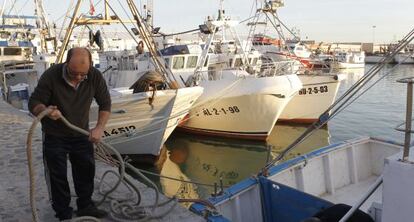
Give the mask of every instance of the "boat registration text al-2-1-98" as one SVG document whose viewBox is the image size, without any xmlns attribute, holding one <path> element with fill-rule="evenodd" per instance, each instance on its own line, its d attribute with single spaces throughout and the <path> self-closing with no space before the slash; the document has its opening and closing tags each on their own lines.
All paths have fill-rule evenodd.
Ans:
<svg viewBox="0 0 414 222">
<path fill-rule="evenodd" d="M 235 114 L 240 112 L 240 110 L 238 106 L 228 106 L 230 107 L 226 107 L 210 108 L 203 108 L 202 111 L 205 116 L 222 115 Z"/>
</svg>

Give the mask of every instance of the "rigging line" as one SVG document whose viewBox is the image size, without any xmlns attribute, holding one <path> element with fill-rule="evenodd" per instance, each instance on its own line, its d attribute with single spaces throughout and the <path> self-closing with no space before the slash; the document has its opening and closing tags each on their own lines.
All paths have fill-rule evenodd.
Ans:
<svg viewBox="0 0 414 222">
<path fill-rule="evenodd" d="M 363 84 L 371 79 L 373 75 L 385 66 L 387 61 L 388 61 L 393 57 L 404 47 L 408 44 L 407 40 L 409 40 L 414 33 L 414 28 L 401 42 L 394 50 L 394 51 L 387 56 L 382 59 L 377 65 L 372 67 L 366 74 L 353 85 L 338 99 L 326 110 L 329 110 L 333 108 L 333 107 L 342 102 L 342 100 L 350 94 L 362 84 Z"/>
<path fill-rule="evenodd" d="M 170 36 L 179 35 L 185 34 L 198 31 L 201 29 L 197 28 L 195 29 L 194 29 L 186 31 L 179 32 L 167 34 L 160 34 L 160 36 L 166 37 Z"/>
<path fill-rule="evenodd" d="M 271 14 L 273 15 L 273 17 L 289 32 L 293 37 L 300 40 L 300 38 L 293 33 L 281 20 L 277 17 L 277 13 L 275 12 Z"/>
<path fill-rule="evenodd" d="M 20 13 L 27 4 L 29 0 L 26 0 L 23 5 L 17 12 L 17 14 L 21 14 Z"/>
<path fill-rule="evenodd" d="M 61 39 L 62 33 L 64 28 L 66 24 L 66 22 L 69 16 L 69 12 L 73 9 L 74 9 L 75 5 L 74 7 L 74 0 L 71 0 L 67 11 L 66 12 L 63 16 L 60 17 L 62 18 L 64 15 L 64 19 L 61 27 L 57 38 L 59 39 L 57 40 Z M 55 22 L 57 22 L 61 19 L 59 18 L 60 19 L 55 20 Z"/>
<path fill-rule="evenodd" d="M 252 16 L 247 18 L 239 22 L 239 24 L 245 23 L 246 22 L 256 17 L 255 15 Z"/>
<path fill-rule="evenodd" d="M 109 3 L 109 1 L 107 5 L 108 5 L 108 6 L 114 14 L 118 19 L 122 25 L 126 30 L 128 33 L 136 43 L 138 45 L 139 43 L 135 36 L 136 35 L 133 35 L 123 21 L 118 15 Z"/>
<path fill-rule="evenodd" d="M 322 125 L 319 121 L 314 123 L 303 133 L 291 144 L 277 157 L 275 158 L 271 161 L 267 163 L 263 170 L 265 170 L 282 159 L 287 153 L 298 145 L 311 135 L 315 130 L 320 128 L 322 126 L 328 122 L 326 121 L 322 122 Z M 404 43 L 408 44 L 414 37 L 409 37 L 413 32 L 414 34 L 414 28 L 404 39 L 404 41 L 410 40 L 409 41 Z M 341 109 L 342 108 L 346 105 L 342 104 L 336 109 L 340 109 L 342 110 L 345 108 Z M 398 48 L 400 48 L 398 46 L 394 52 L 399 52 Z M 353 102 L 354 101 L 362 95 L 359 95 L 355 100 L 355 98 L 351 101 Z M 327 109 L 321 116 L 327 113 L 328 111 Z M 356 93 L 352 94 L 350 99 L 355 95 L 355 94 Z M 339 112 L 336 112 L 332 115 L 334 116 Z M 377 66 L 383 67 L 381 63 L 380 65 Z M 377 70 L 375 74 L 379 72 L 379 70 Z M 333 117 L 329 118 L 327 119 L 329 120 L 333 118 Z M 348 105 L 352 104 L 350 103 L 345 106 L 350 106 Z M 403 47 L 404 44 L 399 45 Z M 349 99 L 345 100 L 349 102 Z M 378 82 L 376 80 L 375 84 Z M 361 89 L 359 87 L 358 91 Z M 370 88 L 372 87 L 371 85 Z"/>
<path fill-rule="evenodd" d="M 282 151 L 279 155 L 277 159 L 271 164 L 273 164 L 279 161 L 285 157 L 287 153 L 288 153 L 298 145 L 300 144 L 313 134 L 317 130 L 321 128 L 326 123 L 332 119 L 359 98 L 375 85 L 381 80 L 390 74 L 395 70 L 398 65 L 396 65 L 388 72 L 383 76 L 382 76 L 355 98 L 350 102 L 342 106 L 337 108 L 337 109 L 341 109 L 339 111 L 334 114 L 330 115 L 330 117 L 326 120 L 324 124 L 316 125 L 312 124 L 312 126 L 307 129 L 303 134 L 307 133 L 306 135 L 300 138 L 299 137 L 297 141 L 295 141 L 295 145 Z M 310 130 L 308 130 L 312 127 L 316 127 Z"/>
<path fill-rule="evenodd" d="M 146 23 L 142 21 L 142 18 L 136 6 L 132 0 L 128 0 L 127 2 L 136 21 L 141 34 L 142 38 L 147 46 L 149 52 L 153 59 L 154 64 L 156 65 L 158 70 L 160 70 L 162 74 L 163 73 L 165 78 L 168 79 L 167 83 L 169 83 L 170 88 L 176 88 L 174 87 L 173 86 L 173 82 L 177 82 L 175 77 L 170 69 L 165 67 L 165 60 L 163 59 L 161 54 L 157 48 L 155 43 L 153 39 L 148 36 L 149 32 L 150 34 L 149 28 Z M 161 63 L 161 59 L 162 61 L 164 63 Z"/>
<path fill-rule="evenodd" d="M 283 39 L 283 41 L 286 41 L 286 39 L 284 39 L 284 36 L 282 32 L 278 30 L 278 26 L 275 24 L 275 20 L 274 22 L 267 13 L 264 13 L 266 16 L 268 20 L 272 25 L 276 31 L 278 33 L 279 37 Z"/>
<path fill-rule="evenodd" d="M 344 103 L 341 101 L 344 100 L 348 95 L 352 94 L 355 89 L 359 89 L 358 90 L 377 74 L 379 70 L 381 70 L 387 63 L 384 61 L 388 61 L 393 57 L 399 52 L 401 47 L 402 48 L 404 47 L 410 43 L 406 41 L 402 44 L 396 47 L 393 53 L 382 59 L 377 65 L 370 69 L 366 75 L 365 75 L 359 80 L 349 89 L 337 100 L 328 108 L 328 110 L 332 109 L 332 108 L 340 103 Z M 410 40 L 411 42 L 414 37 L 411 37 Z"/>
<path fill-rule="evenodd" d="M 65 18 L 63 22 L 61 29 L 60 27 L 59 38 L 57 39 L 60 39 L 62 33 L 65 26 L 65 24 L 67 20 L 68 17 L 69 19 L 69 15 L 67 14 L 71 13 L 69 12 L 77 6 L 73 4 L 75 2 L 72 0 L 71 1 L 69 5 L 69 7 L 65 14 L 60 17 L 56 20 L 55 20 L 54 24 L 55 23 L 60 20 L 64 15 L 65 17 Z M 100 1 L 97 1 L 94 5 L 95 8 L 102 0 L 98 0 Z M 88 13 L 81 13 L 79 16 L 79 18 L 86 14 Z M 94 19 L 92 18 L 88 19 L 90 20 Z M 72 4 L 72 8 L 71 6 Z"/>
<path fill-rule="evenodd" d="M 10 15 L 10 14 L 14 8 L 15 4 L 16 4 L 17 0 L 13 0 L 15 1 L 13 2 L 10 9 L 9 10 L 8 15 Z"/>
<path fill-rule="evenodd" d="M 374 86 L 380 81 L 387 76 L 393 72 L 399 65 L 396 65 L 383 76 L 382 76 L 366 89 L 354 98 L 348 103 L 343 105 L 343 106 L 337 108 L 337 109 L 341 109 L 334 114 L 330 116 L 325 122 L 326 123 L 332 119 L 350 105 L 364 94 L 370 89 Z M 304 141 L 316 131 L 316 130 L 321 128 L 324 124 L 322 124 L 318 126 L 313 131 L 309 132 L 309 134 L 303 138 L 293 147 L 285 152 L 285 151 L 281 154 L 279 154 L 284 156 L 278 160 L 278 161 L 281 159 L 296 146 L 300 144 Z M 409 58 L 408 57 L 403 60 L 404 61 Z"/>
<path fill-rule="evenodd" d="M 346 104 L 342 107 L 339 108 L 342 110 L 340 110 L 336 113 L 331 116 L 328 120 L 332 119 L 335 116 L 341 112 L 350 105 L 356 100 L 364 94 L 375 85 L 380 81 L 389 75 L 393 73 L 394 70 L 398 67 L 400 67 L 400 62 L 399 64 L 394 66 L 386 73 L 377 80 L 360 94 L 355 98 L 348 103 Z M 407 61 L 409 57 L 407 57 L 402 60 L 402 62 Z M 410 56 L 413 56 L 414 52 L 411 52 Z"/>
<path fill-rule="evenodd" d="M 252 5 L 250 11 L 249 16 L 252 16 L 253 15 L 253 11 L 255 7 L 256 4 L 256 10 L 257 8 L 257 0 L 253 1 L 252 0 Z"/>
<path fill-rule="evenodd" d="M 20 21 L 21 18 L 19 14 L 18 12 L 17 14 L 17 8 L 14 8 L 14 4 L 15 4 L 17 0 L 15 0 L 15 1 L 12 8 L 10 10 L 9 15 L 12 9 L 13 9 L 16 14 L 16 15 Z M 22 26 L 21 27 L 24 31 L 25 27 L 24 29 L 24 24 L 19 22 L 18 26 Z"/>
<path fill-rule="evenodd" d="M 74 1 L 72 0 L 71 1 L 68 8 L 67 12 L 61 15 L 61 16 L 54 20 L 56 22 L 57 22 L 63 18 L 64 17 L 68 17 L 67 15 L 69 10 L 70 11 L 73 10 L 75 7 L 75 5 L 73 5 Z M 100 0 L 96 2 L 93 6 L 95 7 L 103 0 Z M 81 13 L 84 14 L 86 13 Z"/>
<path fill-rule="evenodd" d="M 69 12 L 75 8 L 74 3 L 73 5 L 74 1 L 75 0 L 71 0 L 69 4 L 69 6 L 66 12 L 64 13 L 56 19 L 55 18 L 55 22 L 57 22 L 63 18 L 64 16 L 65 18 L 65 20 L 68 16 Z"/>
</svg>

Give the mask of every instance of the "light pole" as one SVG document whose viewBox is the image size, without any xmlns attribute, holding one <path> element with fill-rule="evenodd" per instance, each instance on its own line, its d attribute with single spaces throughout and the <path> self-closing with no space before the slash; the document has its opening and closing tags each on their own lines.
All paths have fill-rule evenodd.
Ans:
<svg viewBox="0 0 414 222">
<path fill-rule="evenodd" d="M 372 30 L 373 42 L 373 50 L 375 46 L 375 31 L 376 25 L 373 25 L 372 28 L 373 32 Z"/>
</svg>

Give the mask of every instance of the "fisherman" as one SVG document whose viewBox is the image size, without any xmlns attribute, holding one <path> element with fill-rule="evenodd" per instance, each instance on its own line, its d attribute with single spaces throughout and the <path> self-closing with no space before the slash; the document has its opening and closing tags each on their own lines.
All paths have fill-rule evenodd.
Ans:
<svg viewBox="0 0 414 222">
<path fill-rule="evenodd" d="M 105 217 L 108 213 L 97 208 L 91 199 L 94 188 L 95 164 L 93 143 L 100 142 L 104 128 L 110 115 L 111 103 L 110 96 L 105 82 L 100 72 L 92 66 L 91 53 L 85 48 L 73 48 L 68 51 L 66 62 L 52 66 L 43 73 L 29 101 L 29 108 L 31 113 L 36 116 L 46 109 L 51 110 L 47 118 L 42 118 L 43 146 L 43 155 L 45 174 L 52 206 L 59 220 L 71 219 L 73 210 L 70 206 L 71 196 L 67 175 L 67 156 L 71 163 L 74 186 L 77 197 L 77 216 L 91 216 L 99 218 Z M 95 127 L 89 130 L 89 111 L 93 98 L 97 102 L 99 109 L 98 120 Z M 75 125 L 90 132 L 89 137 L 70 129 L 59 119 L 63 116 Z"/>
</svg>

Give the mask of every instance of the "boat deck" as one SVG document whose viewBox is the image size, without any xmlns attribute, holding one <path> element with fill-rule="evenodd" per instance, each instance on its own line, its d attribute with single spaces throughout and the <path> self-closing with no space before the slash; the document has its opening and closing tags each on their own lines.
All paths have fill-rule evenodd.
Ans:
<svg viewBox="0 0 414 222">
<path fill-rule="evenodd" d="M 374 183 L 377 178 L 376 176 L 372 176 L 368 178 L 355 184 L 348 185 L 336 190 L 334 194 L 325 194 L 320 197 L 336 204 L 339 203 L 344 203 L 353 206 L 357 202 L 366 194 L 370 187 Z M 362 205 L 360 209 L 367 212 L 373 202 L 382 203 L 382 186 L 380 186 L 366 202 Z"/>
<path fill-rule="evenodd" d="M 32 120 L 27 114 L 19 111 L 0 99 L 0 142 L 1 146 L 0 153 L 0 199 L 0 221 L 32 221 L 31 210 L 29 202 L 29 178 L 26 154 L 26 136 Z M 40 127 L 38 127 L 33 138 L 33 159 L 35 171 L 35 181 L 36 187 L 35 191 L 36 203 L 40 221 L 57 221 L 48 199 L 48 194 L 46 186 L 43 168 L 41 147 L 41 136 Z M 169 214 L 159 219 L 149 221 L 204 221 L 204 219 L 192 213 L 178 204 Z M 154 203 L 154 191 L 136 180 L 132 179 L 133 183 L 138 186 L 142 196 L 142 205 L 150 205 Z M 106 171 L 114 168 L 97 161 L 96 170 L 97 177 L 99 177 Z M 126 188 L 121 186 L 121 188 L 111 195 L 122 198 L 128 197 L 129 192 L 124 192 Z M 171 207 L 171 203 L 158 208 L 155 213 L 157 215 L 167 211 Z M 109 212 L 109 200 L 99 207 Z M 99 200 L 103 197 L 95 190 L 93 200 Z M 115 177 L 110 177 L 105 180 L 110 184 L 113 184 Z M 75 198 L 73 198 L 71 204 L 76 210 Z M 109 217 L 100 221 L 116 221 Z M 166 197 L 160 194 L 160 201 L 165 201 Z M 73 185 L 70 174 L 68 175 L 71 186 Z M 68 173 L 72 172 L 69 168 Z M 74 192 L 73 186 L 71 189 Z"/>
</svg>

